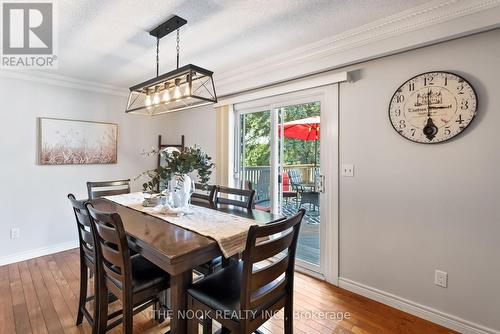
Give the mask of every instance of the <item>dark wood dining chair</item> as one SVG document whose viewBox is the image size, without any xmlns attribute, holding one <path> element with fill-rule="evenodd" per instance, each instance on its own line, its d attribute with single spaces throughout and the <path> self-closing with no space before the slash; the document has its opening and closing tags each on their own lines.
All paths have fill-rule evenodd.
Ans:
<svg viewBox="0 0 500 334">
<path fill-rule="evenodd" d="M 98 315 L 99 319 L 98 328 L 98 333 L 104 333 L 108 330 L 123 322 L 123 334 L 129 334 L 133 333 L 133 315 L 142 311 L 151 306 L 154 307 L 155 319 L 158 313 L 160 304 L 159 295 L 165 292 L 170 287 L 170 276 L 161 269 L 141 256 L 131 257 L 125 232 L 121 218 L 117 213 L 104 212 L 94 209 L 91 203 L 87 203 L 86 206 L 90 214 L 92 226 L 95 232 L 95 249 L 97 261 L 97 270 L 99 286 L 98 291 L 99 296 Z M 124 316 L 108 325 L 108 319 L 113 317 L 114 313 L 108 316 L 108 303 L 106 297 L 109 290 L 123 303 L 123 310 L 118 312 Z"/>
<path fill-rule="evenodd" d="M 195 183 L 195 190 L 197 190 L 200 192 L 194 192 L 191 196 L 192 199 L 195 199 L 195 201 L 200 200 L 208 203 L 209 204 L 214 204 L 215 200 L 215 198 L 216 186 L 212 185 L 204 185 L 200 183 Z"/>
<path fill-rule="evenodd" d="M 223 204 L 230 205 L 238 207 L 246 208 L 247 210 L 251 210 L 253 205 L 253 201 L 255 194 L 255 190 L 248 189 L 244 189 L 232 188 L 224 186 L 217 186 L 216 188 L 215 205 Z M 239 199 L 231 198 L 233 197 L 239 197 Z M 227 194 L 230 197 L 226 197 Z"/>
<path fill-rule="evenodd" d="M 242 189 L 232 188 L 221 186 L 216 186 L 215 189 L 215 204 L 224 204 L 231 205 L 244 208 L 248 210 L 252 209 L 254 205 L 253 201 L 255 194 L 255 190 L 249 189 Z M 223 265 L 223 261 L 222 257 L 217 257 L 208 262 L 201 265 L 194 269 L 205 276 L 206 276 L 214 272 Z M 244 198 L 240 200 L 231 198 L 223 197 L 223 193 L 225 195 L 235 195 Z"/>
<path fill-rule="evenodd" d="M 80 261 L 80 293 L 77 313 L 76 326 L 81 325 L 84 316 L 91 326 L 93 334 L 97 333 L 97 321 L 98 317 L 96 305 L 99 303 L 98 296 L 95 291 L 98 291 L 98 286 L 96 270 L 95 240 L 88 211 L 85 205 L 85 201 L 77 200 L 73 194 L 69 194 L 68 197 L 73 208 L 77 225 L 79 241 Z M 88 292 L 89 274 L 94 276 L 94 296 L 87 297 Z M 85 305 L 94 298 L 94 308 L 91 314 Z"/>
<path fill-rule="evenodd" d="M 285 313 L 284 322 L 285 334 L 293 334 L 293 300 L 294 268 L 297 243 L 300 226 L 305 210 L 301 209 L 298 213 L 293 216 L 262 226 L 251 226 L 248 235 L 243 260 L 222 269 L 202 280 L 193 284 L 188 290 L 188 308 L 196 315 L 201 311 L 233 333 L 249 334 L 254 332 L 264 323 L 283 308 Z M 188 319 L 188 333 L 198 333 L 197 319 Z M 265 240 L 258 243 L 257 240 Z"/>
<path fill-rule="evenodd" d="M 88 200 L 99 198 L 104 196 L 108 196 L 124 194 L 130 193 L 130 178 L 125 180 L 104 181 L 94 182 L 90 182 L 92 181 L 87 182 Z"/>
</svg>

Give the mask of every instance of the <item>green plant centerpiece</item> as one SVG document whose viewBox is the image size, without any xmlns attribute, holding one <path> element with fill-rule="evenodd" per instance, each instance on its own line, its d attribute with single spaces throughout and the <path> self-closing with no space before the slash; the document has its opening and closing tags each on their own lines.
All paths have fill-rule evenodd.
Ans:
<svg viewBox="0 0 500 334">
<path fill-rule="evenodd" d="M 145 154 L 149 156 L 154 155 L 161 155 L 164 161 L 158 168 L 144 172 L 140 176 L 146 176 L 150 179 L 143 184 L 143 191 L 157 192 L 163 182 L 167 187 L 167 191 L 171 192 L 174 197 L 175 207 L 185 207 L 188 205 L 190 196 L 194 189 L 194 184 L 189 174 L 196 172 L 199 182 L 206 187 L 211 176 L 214 165 L 211 161 L 213 159 L 196 145 L 192 147 L 187 147 L 181 151 L 174 149 L 167 149 L 159 151 L 154 150 Z"/>
</svg>

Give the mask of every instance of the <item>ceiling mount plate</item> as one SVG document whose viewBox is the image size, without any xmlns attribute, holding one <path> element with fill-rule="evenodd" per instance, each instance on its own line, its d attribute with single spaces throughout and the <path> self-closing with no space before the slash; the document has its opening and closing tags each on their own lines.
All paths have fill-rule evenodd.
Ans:
<svg viewBox="0 0 500 334">
<path fill-rule="evenodd" d="M 174 15 L 174 16 L 154 29 L 150 31 L 150 35 L 160 39 L 165 36 L 181 27 L 187 23 L 187 20 L 184 19 L 176 15 Z"/>
</svg>

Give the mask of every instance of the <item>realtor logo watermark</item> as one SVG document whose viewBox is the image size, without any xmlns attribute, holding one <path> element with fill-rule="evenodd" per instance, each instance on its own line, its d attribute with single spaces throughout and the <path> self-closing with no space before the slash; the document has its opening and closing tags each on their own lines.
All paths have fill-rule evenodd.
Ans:
<svg viewBox="0 0 500 334">
<path fill-rule="evenodd" d="M 54 8 L 53 3 L 47 2 L 2 2 L 2 55 L 1 66 L 5 68 L 34 68 L 38 69 L 48 68 L 52 69 L 57 68 L 57 57 L 55 54 L 54 21 Z"/>
</svg>

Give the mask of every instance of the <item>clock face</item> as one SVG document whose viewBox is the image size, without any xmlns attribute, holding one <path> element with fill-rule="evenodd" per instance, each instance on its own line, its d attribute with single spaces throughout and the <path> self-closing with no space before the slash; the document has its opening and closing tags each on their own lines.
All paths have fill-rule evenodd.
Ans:
<svg viewBox="0 0 500 334">
<path fill-rule="evenodd" d="M 463 78 L 455 74 L 444 72 L 429 72 L 417 76 L 407 81 L 396 91 L 391 100 L 389 110 L 389 116 L 394 129 L 401 135 L 409 140 L 421 143 L 438 143 L 451 139 L 463 131 L 471 122 L 476 114 L 477 106 L 477 96 L 472 86 Z"/>
</svg>

